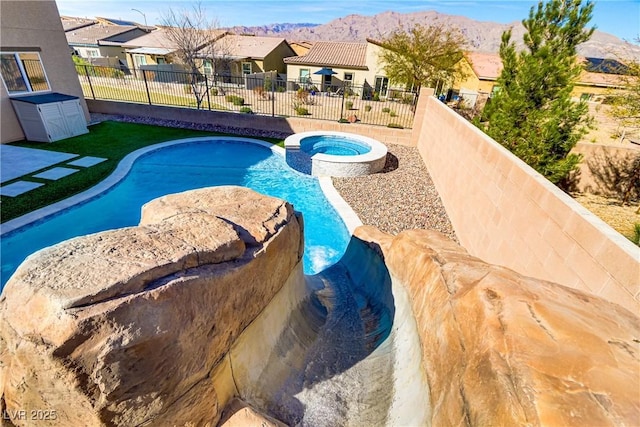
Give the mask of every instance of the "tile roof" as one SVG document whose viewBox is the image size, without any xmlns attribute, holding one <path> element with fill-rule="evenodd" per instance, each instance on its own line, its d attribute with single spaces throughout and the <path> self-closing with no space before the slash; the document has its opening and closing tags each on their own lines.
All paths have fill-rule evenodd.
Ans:
<svg viewBox="0 0 640 427">
<path fill-rule="evenodd" d="M 96 24 L 65 32 L 66 37 L 69 44 L 90 44 L 97 45 L 99 40 L 100 40 L 116 36 L 137 29 L 135 26 L 124 26 L 112 25 Z"/>
<path fill-rule="evenodd" d="M 474 72 L 480 79 L 491 80 L 496 80 L 501 73 L 503 67 L 501 59 L 498 54 L 477 52 L 467 52 L 466 56 L 470 63 Z"/>
<path fill-rule="evenodd" d="M 476 75 L 481 79 L 490 80 L 496 80 L 499 76 L 503 67 L 499 54 L 492 53 L 468 52 L 466 54 Z M 591 86 L 614 87 L 621 87 L 625 85 L 624 77 L 620 75 L 607 73 L 594 72 L 583 70 L 578 79 L 577 84 Z M 585 58 L 579 58 L 579 61 L 583 62 Z M 589 58 L 593 61 L 595 58 Z"/>
<path fill-rule="evenodd" d="M 298 64 L 322 66 L 331 66 L 348 68 L 367 69 L 366 60 L 366 56 L 367 44 L 355 42 L 316 42 L 306 55 L 287 58 L 283 61 L 288 64 Z"/>
<path fill-rule="evenodd" d="M 615 74 L 595 73 L 597 72 L 582 71 L 578 80 L 577 84 L 582 85 L 592 86 L 607 87 L 622 87 L 626 86 L 626 77 L 621 75 Z"/>
<path fill-rule="evenodd" d="M 236 57 L 249 57 L 257 59 L 262 59 L 264 58 L 282 43 L 285 42 L 285 38 L 268 37 L 252 36 L 228 34 L 221 38 L 218 42 L 221 47 L 227 50 L 226 54 Z"/>
<path fill-rule="evenodd" d="M 151 48 L 162 48 L 175 50 L 177 47 L 168 37 L 165 29 L 161 28 L 149 33 L 130 40 L 122 45 L 125 47 L 130 48 L 138 48 L 142 47 Z"/>
<path fill-rule="evenodd" d="M 88 26 L 89 26 L 94 24 L 98 22 L 96 20 L 83 18 L 65 16 L 61 16 L 61 22 L 63 26 L 64 32 L 69 31 Z"/>
<path fill-rule="evenodd" d="M 174 51 L 178 49 L 178 46 L 169 38 L 167 27 L 159 27 L 159 28 L 149 33 L 130 40 L 122 44 L 126 48 L 134 49 L 137 48 L 155 48 L 170 49 L 170 51 Z M 213 33 L 217 38 L 226 33 L 221 30 L 214 30 Z"/>
</svg>

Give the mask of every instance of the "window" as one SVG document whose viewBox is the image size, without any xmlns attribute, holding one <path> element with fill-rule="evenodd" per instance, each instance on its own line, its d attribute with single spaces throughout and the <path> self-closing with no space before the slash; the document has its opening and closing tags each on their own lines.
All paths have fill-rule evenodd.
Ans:
<svg viewBox="0 0 640 427">
<path fill-rule="evenodd" d="M 349 84 L 353 82 L 354 73 L 346 73 L 345 71 L 344 75 L 344 79 L 345 83 L 349 83 Z"/>
<path fill-rule="evenodd" d="M 211 60 L 207 59 L 206 58 L 203 62 L 203 70 L 205 75 L 208 76 L 212 76 L 213 74 L 213 64 Z"/>
<path fill-rule="evenodd" d="M 38 53 L 36 52 L 2 52 L 0 55 L 0 66 L 2 78 L 9 94 L 11 95 L 30 92 L 49 91 L 50 87 Z"/>
<path fill-rule="evenodd" d="M 99 51 L 96 49 L 88 49 L 86 50 L 87 56 L 88 58 L 99 57 L 100 55 Z"/>
<path fill-rule="evenodd" d="M 165 58 L 161 57 L 156 57 L 156 62 L 158 65 L 165 64 L 166 62 Z"/>
<path fill-rule="evenodd" d="M 147 64 L 145 55 L 137 54 L 135 54 L 133 55 L 134 65 L 137 69 L 138 68 L 142 65 L 146 65 Z"/>
<path fill-rule="evenodd" d="M 242 74 L 251 74 L 252 72 L 252 66 L 251 62 L 243 62 L 242 65 Z"/>
<path fill-rule="evenodd" d="M 386 96 L 387 92 L 388 84 L 388 77 L 376 76 L 375 81 L 375 92 L 380 96 Z"/>
<path fill-rule="evenodd" d="M 299 74 L 299 82 L 302 83 L 306 83 L 310 82 L 310 69 L 300 69 Z"/>
</svg>

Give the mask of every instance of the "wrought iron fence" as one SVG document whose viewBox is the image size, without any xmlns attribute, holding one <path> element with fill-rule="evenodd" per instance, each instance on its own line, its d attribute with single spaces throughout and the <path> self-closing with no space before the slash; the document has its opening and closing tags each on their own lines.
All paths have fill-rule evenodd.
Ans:
<svg viewBox="0 0 640 427">
<path fill-rule="evenodd" d="M 76 68 L 85 98 L 171 106 L 285 117 L 293 116 L 335 121 L 356 121 L 360 123 L 400 128 L 412 128 L 417 97 L 417 93 L 396 89 L 388 89 L 381 95 L 368 85 L 357 86 L 348 84 L 319 87 L 308 82 L 282 80 L 276 73 L 249 74 L 241 77 L 197 74 L 187 72 L 144 69 L 131 70 L 78 64 Z"/>
</svg>

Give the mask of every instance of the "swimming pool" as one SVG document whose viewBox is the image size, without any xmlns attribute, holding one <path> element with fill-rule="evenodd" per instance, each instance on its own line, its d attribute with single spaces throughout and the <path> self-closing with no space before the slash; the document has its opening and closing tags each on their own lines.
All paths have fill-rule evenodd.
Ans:
<svg viewBox="0 0 640 427">
<path fill-rule="evenodd" d="M 77 236 L 139 224 L 141 206 L 145 203 L 166 194 L 175 193 L 197 188 L 222 185 L 236 185 L 245 186 L 261 193 L 287 200 L 304 216 L 305 252 L 303 261 L 305 274 L 316 274 L 340 259 L 348 243 L 350 235 L 341 217 L 325 196 L 318 179 L 293 170 L 286 163 L 283 155 L 267 146 L 259 145 L 248 139 L 236 138 L 213 137 L 178 141 L 173 145 L 162 144 L 162 148 L 148 152 L 134 162 L 125 178 L 107 191 L 88 201 L 36 222 L 19 228 L 2 236 L 0 243 L 2 266 L 1 288 L 27 256 L 43 248 Z"/>
<path fill-rule="evenodd" d="M 299 171 L 316 176 L 329 176 L 348 177 L 365 175 L 379 172 L 384 168 L 388 151 L 386 146 L 375 139 L 352 133 L 331 131 L 310 131 L 291 135 L 285 139 L 287 162 L 293 168 Z"/>
<path fill-rule="evenodd" d="M 354 139 L 341 136 L 318 135 L 304 138 L 300 141 L 300 149 L 312 156 L 319 153 L 331 155 L 344 156 L 349 156 L 365 154 L 371 151 L 371 147 L 362 143 L 361 143 Z"/>
</svg>

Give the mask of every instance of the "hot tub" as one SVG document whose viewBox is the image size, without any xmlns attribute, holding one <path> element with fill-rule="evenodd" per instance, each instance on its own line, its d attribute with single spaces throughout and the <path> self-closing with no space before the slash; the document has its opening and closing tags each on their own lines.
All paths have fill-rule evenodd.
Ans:
<svg viewBox="0 0 640 427">
<path fill-rule="evenodd" d="M 301 171 L 309 173 L 315 176 L 337 176 L 342 177 L 366 175 L 378 172 L 383 169 L 386 161 L 387 147 L 377 140 L 359 135 L 342 132 L 320 131 L 314 131 L 295 134 L 285 138 L 285 147 L 287 151 L 287 159 L 291 166 Z M 310 168 L 305 166 L 305 162 L 310 163 Z"/>
</svg>

